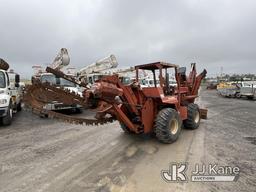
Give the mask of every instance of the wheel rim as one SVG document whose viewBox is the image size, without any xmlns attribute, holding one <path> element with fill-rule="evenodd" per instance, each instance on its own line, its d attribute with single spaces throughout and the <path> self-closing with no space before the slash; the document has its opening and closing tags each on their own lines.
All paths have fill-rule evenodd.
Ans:
<svg viewBox="0 0 256 192">
<path fill-rule="evenodd" d="M 176 134 L 178 130 L 179 127 L 178 122 L 176 119 L 172 119 L 169 124 L 169 128 L 172 134 Z"/>
<path fill-rule="evenodd" d="M 195 116 L 194 121 L 196 124 L 199 123 L 200 118 L 200 114 L 199 111 L 196 111 L 196 112 Z"/>
</svg>

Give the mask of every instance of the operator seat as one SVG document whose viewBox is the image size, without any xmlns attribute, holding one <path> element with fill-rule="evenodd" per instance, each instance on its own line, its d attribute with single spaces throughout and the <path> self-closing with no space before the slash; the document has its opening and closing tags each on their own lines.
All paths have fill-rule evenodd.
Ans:
<svg viewBox="0 0 256 192">
<path fill-rule="evenodd" d="M 177 70 L 179 76 L 180 76 L 181 83 L 185 83 L 183 82 L 187 81 L 186 74 L 186 67 L 182 67 L 178 68 L 178 72 Z"/>
</svg>

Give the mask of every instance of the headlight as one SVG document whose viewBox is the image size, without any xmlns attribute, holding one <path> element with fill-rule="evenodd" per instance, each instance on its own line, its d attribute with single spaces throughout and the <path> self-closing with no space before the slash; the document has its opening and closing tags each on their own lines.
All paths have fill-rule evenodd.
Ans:
<svg viewBox="0 0 256 192">
<path fill-rule="evenodd" d="M 7 103 L 7 99 L 0 99 L 0 104 L 6 104 Z"/>
</svg>

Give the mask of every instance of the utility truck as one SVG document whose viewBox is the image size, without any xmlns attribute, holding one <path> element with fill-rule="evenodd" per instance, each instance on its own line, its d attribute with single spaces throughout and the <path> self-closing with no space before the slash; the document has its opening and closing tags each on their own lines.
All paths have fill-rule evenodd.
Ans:
<svg viewBox="0 0 256 192">
<path fill-rule="evenodd" d="M 253 100 L 256 95 L 256 85 L 252 84 L 254 83 L 248 82 L 241 82 L 236 84 L 238 88 L 238 89 L 235 95 L 237 98 L 246 97 L 248 97 L 246 98 Z"/>
<path fill-rule="evenodd" d="M 65 89 L 76 94 L 80 96 L 82 96 L 82 92 L 80 90 L 79 86 L 74 83 L 62 78 L 57 77 L 53 74 L 49 72 L 46 72 L 40 65 L 36 65 L 32 67 L 35 71 L 35 73 L 32 79 L 32 83 L 38 81 L 42 83 L 47 83 L 59 89 Z M 57 102 L 58 98 L 54 99 L 54 96 L 53 99 L 47 103 L 44 107 L 45 109 L 50 110 L 72 110 L 78 112 L 82 112 L 82 107 L 81 105 L 73 104 L 74 103 L 67 105 L 58 101 Z M 69 65 L 70 61 L 70 60 L 67 49 L 66 48 L 62 48 L 50 66 L 52 68 L 58 71 Z M 68 73 L 69 71 L 68 77 L 74 78 L 74 75 L 71 74 L 70 70 L 74 68 L 68 68 Z"/>
<path fill-rule="evenodd" d="M 19 83 L 20 83 L 20 76 L 14 72 L 10 72 L 6 71 L 9 69 L 9 64 L 4 60 L 0 58 L 0 117 L 3 125 L 10 125 L 12 122 L 13 114 L 21 110 L 21 106 L 22 90 Z M 9 77 L 14 77 L 12 78 Z"/>
<path fill-rule="evenodd" d="M 78 71 L 77 76 L 79 79 L 80 80 L 88 85 L 88 87 L 91 87 L 95 82 L 99 80 L 103 77 L 107 75 L 103 73 L 105 72 L 104 71 L 115 68 L 119 65 L 118 64 L 116 57 L 114 55 L 110 55 L 110 56 L 104 58 L 96 61 L 96 62 L 82 68 Z"/>
</svg>

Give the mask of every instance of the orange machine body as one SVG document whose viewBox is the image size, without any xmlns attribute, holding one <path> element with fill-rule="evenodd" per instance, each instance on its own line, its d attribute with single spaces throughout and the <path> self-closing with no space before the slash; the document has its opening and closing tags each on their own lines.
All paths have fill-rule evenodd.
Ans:
<svg viewBox="0 0 256 192">
<path fill-rule="evenodd" d="M 103 78 L 95 84 L 93 93 L 101 100 L 109 104 L 106 108 L 101 110 L 101 112 L 110 114 L 114 116 L 132 132 L 140 134 L 141 133 L 149 133 L 153 131 L 154 121 L 157 115 L 160 110 L 167 107 L 175 109 L 179 114 L 182 120 L 186 120 L 188 111 L 186 106 L 190 103 L 193 103 L 195 99 L 198 95 L 198 91 L 201 81 L 206 75 L 206 69 L 201 74 L 197 75 L 196 71 L 195 64 L 191 64 L 192 68 L 190 73 L 187 77 L 184 71 L 185 69 L 173 64 L 157 62 L 153 63 L 135 66 L 136 72 L 136 80 L 129 85 L 125 85 L 120 82 L 118 75 L 108 76 Z M 140 70 L 146 71 L 150 71 L 153 73 L 154 83 L 154 87 L 142 87 L 140 84 L 140 78 L 139 74 Z M 174 69 L 176 84 L 175 86 L 170 85 L 169 80 L 169 69 Z M 157 75 L 159 78 L 159 85 L 157 82 Z"/>
</svg>

